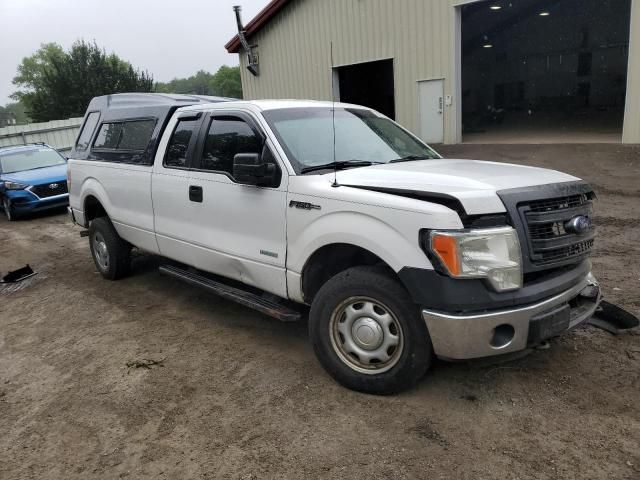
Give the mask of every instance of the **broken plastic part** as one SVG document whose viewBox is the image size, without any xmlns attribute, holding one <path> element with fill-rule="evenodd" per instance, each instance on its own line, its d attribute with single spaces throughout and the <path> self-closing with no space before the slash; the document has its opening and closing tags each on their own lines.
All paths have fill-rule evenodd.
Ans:
<svg viewBox="0 0 640 480">
<path fill-rule="evenodd" d="M 35 273 L 31 267 L 27 264 L 26 266 L 19 269 L 13 271 L 9 271 L 2 279 L 1 283 L 16 283 L 24 280 L 37 274 Z"/>
<path fill-rule="evenodd" d="M 602 301 L 599 308 L 594 315 L 588 322 L 591 325 L 609 332 L 615 335 L 619 334 L 619 330 L 625 330 L 635 328 L 640 326 L 640 320 L 634 315 L 618 306 L 612 304 L 606 301 Z"/>
</svg>

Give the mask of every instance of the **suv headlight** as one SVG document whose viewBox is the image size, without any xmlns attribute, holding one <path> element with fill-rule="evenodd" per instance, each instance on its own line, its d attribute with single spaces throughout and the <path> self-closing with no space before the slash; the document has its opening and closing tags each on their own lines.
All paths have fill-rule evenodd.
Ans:
<svg viewBox="0 0 640 480">
<path fill-rule="evenodd" d="M 510 227 L 501 227 L 481 230 L 459 231 L 432 231 L 430 237 L 430 250 L 437 258 L 450 276 L 457 278 L 486 278 L 495 289 L 500 292 L 520 289 L 523 283 L 522 265 L 520 245 L 516 231 Z"/>
<path fill-rule="evenodd" d="M 29 185 L 19 183 L 10 181 L 4 181 L 4 185 L 7 190 L 21 190 L 27 188 Z"/>
</svg>

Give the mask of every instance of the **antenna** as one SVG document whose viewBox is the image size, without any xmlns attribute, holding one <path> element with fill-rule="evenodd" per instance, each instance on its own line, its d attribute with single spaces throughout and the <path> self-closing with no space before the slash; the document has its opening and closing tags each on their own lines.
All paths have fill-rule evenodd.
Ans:
<svg viewBox="0 0 640 480">
<path fill-rule="evenodd" d="M 340 186 L 337 182 L 336 147 L 336 134 L 335 111 L 335 75 L 334 66 L 333 47 L 333 43 L 331 40 L 330 45 L 331 69 L 332 78 L 331 76 L 332 103 L 332 117 L 333 139 L 333 153 L 334 175 L 334 180 L 332 186 L 335 188 Z"/>
</svg>

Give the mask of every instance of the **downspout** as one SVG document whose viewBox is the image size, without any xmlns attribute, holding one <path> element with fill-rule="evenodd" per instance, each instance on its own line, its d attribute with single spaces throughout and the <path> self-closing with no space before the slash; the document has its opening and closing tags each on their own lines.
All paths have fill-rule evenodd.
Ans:
<svg viewBox="0 0 640 480">
<path fill-rule="evenodd" d="M 233 8 L 235 13 L 238 31 L 238 36 L 242 45 L 243 49 L 247 52 L 248 64 L 247 69 L 255 76 L 259 76 L 259 65 L 258 56 L 254 49 L 254 47 L 250 46 L 246 38 L 246 32 L 243 25 L 241 18 L 241 6 L 234 6 Z"/>
</svg>

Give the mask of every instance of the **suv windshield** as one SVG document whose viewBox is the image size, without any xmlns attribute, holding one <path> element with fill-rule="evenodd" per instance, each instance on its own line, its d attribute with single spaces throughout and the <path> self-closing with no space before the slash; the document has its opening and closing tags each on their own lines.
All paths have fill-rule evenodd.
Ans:
<svg viewBox="0 0 640 480">
<path fill-rule="evenodd" d="M 335 159 L 334 155 L 334 132 L 333 109 L 329 107 L 315 107 L 311 108 L 292 108 L 264 111 L 263 115 L 283 146 L 297 174 L 305 170 L 313 171 L 312 167 L 322 166 L 334 162 L 371 162 L 371 164 L 441 158 L 436 152 L 386 117 L 381 117 L 370 110 L 335 108 Z"/>
<path fill-rule="evenodd" d="M 0 173 L 10 173 L 65 164 L 66 160 L 57 152 L 50 148 L 43 147 L 43 148 L 30 149 L 6 154 L 0 154 Z"/>
</svg>

